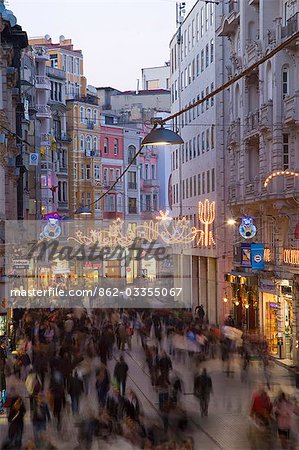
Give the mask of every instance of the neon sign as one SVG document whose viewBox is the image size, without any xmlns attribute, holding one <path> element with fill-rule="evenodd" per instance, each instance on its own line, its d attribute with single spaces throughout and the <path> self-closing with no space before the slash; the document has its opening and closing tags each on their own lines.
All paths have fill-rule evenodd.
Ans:
<svg viewBox="0 0 299 450">
<path fill-rule="evenodd" d="M 239 232 L 241 236 L 245 239 L 249 239 L 253 238 L 256 234 L 257 230 L 255 225 L 253 223 L 253 218 L 249 217 L 243 217 L 242 220 L 242 222 L 239 228 Z"/>
</svg>

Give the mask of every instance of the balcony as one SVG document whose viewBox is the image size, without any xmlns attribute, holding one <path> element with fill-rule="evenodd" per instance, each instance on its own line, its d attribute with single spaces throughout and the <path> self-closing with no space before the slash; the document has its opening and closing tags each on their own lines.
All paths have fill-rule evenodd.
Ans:
<svg viewBox="0 0 299 450">
<path fill-rule="evenodd" d="M 229 203 L 234 203 L 238 201 L 239 199 L 240 183 L 239 183 L 233 182 L 235 183 L 230 183 L 228 193 L 228 199 Z"/>
<path fill-rule="evenodd" d="M 86 128 L 89 130 L 93 130 L 94 128 L 94 121 L 88 120 L 86 122 Z"/>
<path fill-rule="evenodd" d="M 61 210 L 67 210 L 68 208 L 68 201 L 58 201 L 58 209 Z"/>
<path fill-rule="evenodd" d="M 44 172 L 52 172 L 53 170 L 53 163 L 51 162 L 46 161 L 42 161 L 41 164 L 41 171 Z"/>
<path fill-rule="evenodd" d="M 147 188 L 158 187 L 160 186 L 160 184 L 158 180 L 156 179 L 149 179 L 147 180 L 143 180 L 143 187 Z"/>
<path fill-rule="evenodd" d="M 60 69 L 47 66 L 46 71 L 47 75 L 50 77 L 62 80 L 64 80 L 66 79 L 66 75 L 65 71 Z"/>
<path fill-rule="evenodd" d="M 286 26 L 282 27 L 281 30 L 281 35 L 282 39 L 286 39 L 290 37 L 299 30 L 299 13 L 296 13 L 288 20 Z M 290 43 L 290 46 L 295 47 L 296 47 L 296 40 L 295 40 Z"/>
<path fill-rule="evenodd" d="M 244 135 L 246 135 L 246 137 L 250 137 L 259 132 L 259 110 L 258 110 L 254 112 L 249 114 L 245 119 Z"/>
<path fill-rule="evenodd" d="M 233 147 L 235 146 L 239 146 L 240 144 L 240 119 L 236 119 L 238 120 L 233 121 L 229 127 L 228 132 L 228 142 L 227 140 L 228 145 Z"/>
<path fill-rule="evenodd" d="M 298 124 L 299 122 L 299 91 L 296 91 L 294 95 L 290 98 L 289 96 L 284 99 L 284 123 L 289 124 Z"/>
<path fill-rule="evenodd" d="M 56 136 L 55 135 L 55 139 L 59 141 L 68 142 L 68 143 L 71 142 L 71 136 L 64 132 L 62 132 Z"/>
<path fill-rule="evenodd" d="M 229 0 L 228 5 L 228 14 L 224 15 L 222 19 L 220 27 L 217 30 L 217 35 L 220 36 L 230 36 L 236 32 L 239 25 L 240 19 L 240 12 L 239 1 L 237 0 Z"/>
<path fill-rule="evenodd" d="M 39 76 L 35 76 L 35 85 L 36 89 L 50 90 L 51 89 L 51 85 L 49 80 L 48 78 L 44 76 L 41 76 L 37 75 Z"/>
<path fill-rule="evenodd" d="M 273 103 L 270 99 L 267 103 L 262 105 L 260 109 L 260 114 L 259 118 L 260 128 L 261 131 L 267 131 L 272 129 L 273 117 Z"/>
<path fill-rule="evenodd" d="M 129 180 L 128 185 L 128 189 L 135 190 L 137 189 L 137 183 L 135 182 L 130 182 Z"/>
<path fill-rule="evenodd" d="M 39 118 L 51 118 L 51 108 L 47 105 L 37 105 L 37 110 L 36 117 Z"/>
<path fill-rule="evenodd" d="M 261 55 L 261 44 L 259 40 L 247 40 L 246 47 L 246 59 L 247 65 L 251 65 L 257 62 L 259 59 Z"/>
<path fill-rule="evenodd" d="M 257 200 L 258 196 L 260 195 L 262 182 L 258 178 L 255 179 L 249 182 L 245 183 L 244 188 L 244 200 Z"/>
<path fill-rule="evenodd" d="M 96 187 L 100 187 L 99 188 L 104 186 L 104 183 L 99 179 L 97 179 L 93 178 L 92 182 L 92 186 Z"/>
<path fill-rule="evenodd" d="M 64 165 L 60 165 L 59 162 L 56 167 L 56 173 L 59 174 L 64 175 L 68 175 L 68 167 Z"/>
</svg>

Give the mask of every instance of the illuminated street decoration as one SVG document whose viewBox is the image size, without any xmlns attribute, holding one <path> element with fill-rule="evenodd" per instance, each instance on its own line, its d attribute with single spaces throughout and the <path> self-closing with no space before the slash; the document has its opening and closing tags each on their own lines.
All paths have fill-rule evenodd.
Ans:
<svg viewBox="0 0 299 450">
<path fill-rule="evenodd" d="M 50 239 L 56 239 L 60 236 L 62 229 L 61 231 L 61 227 L 59 224 L 58 219 L 54 218 L 50 218 L 49 217 L 48 222 L 44 227 L 43 230 L 40 235 L 40 238 L 43 239 L 43 238 Z"/>
<path fill-rule="evenodd" d="M 287 170 L 285 171 L 276 171 L 271 174 L 265 179 L 264 183 L 264 187 L 267 188 L 269 183 L 270 182 L 274 179 L 273 178 L 280 176 L 298 177 L 299 177 L 299 172 L 296 172 Z"/>
<path fill-rule="evenodd" d="M 169 217 L 169 212 L 167 209 L 165 212 L 161 210 L 159 212 L 160 215 L 155 218 L 158 220 L 166 221 L 173 220 L 173 219 L 170 215 Z"/>
<path fill-rule="evenodd" d="M 125 229 L 124 221 L 120 219 L 115 220 L 107 228 L 101 229 L 91 229 L 86 235 L 80 230 L 76 231 L 75 236 L 68 237 L 68 240 L 73 240 L 79 244 L 90 245 L 96 244 L 102 247 L 111 247 L 120 246 L 125 248 L 133 245 L 135 239 L 142 239 L 150 242 L 160 240 L 169 245 L 189 244 L 194 241 L 200 231 L 194 227 L 190 227 L 189 221 L 184 217 L 175 221 L 163 220 L 163 217 L 166 217 L 166 213 L 160 214 L 161 218 L 159 222 L 150 221 L 146 221 L 139 225 L 134 229 L 130 228 Z"/>
<path fill-rule="evenodd" d="M 270 263 L 272 260 L 272 254 L 270 249 L 269 248 L 265 248 L 264 251 L 264 260 L 266 263 Z"/>
<path fill-rule="evenodd" d="M 204 230 L 198 230 L 199 237 L 198 241 L 198 245 L 201 245 L 205 247 L 208 247 L 216 244 L 214 239 L 212 230 L 209 229 L 213 223 L 215 219 L 215 202 L 211 202 L 207 199 L 203 202 L 199 202 L 198 207 L 198 216 L 200 223 L 204 225 Z"/>
<path fill-rule="evenodd" d="M 255 225 L 253 223 L 253 218 L 249 217 L 243 217 L 242 220 L 242 222 L 239 228 L 239 232 L 241 236 L 245 239 L 249 239 L 253 238 L 256 234 L 257 230 Z"/>
</svg>

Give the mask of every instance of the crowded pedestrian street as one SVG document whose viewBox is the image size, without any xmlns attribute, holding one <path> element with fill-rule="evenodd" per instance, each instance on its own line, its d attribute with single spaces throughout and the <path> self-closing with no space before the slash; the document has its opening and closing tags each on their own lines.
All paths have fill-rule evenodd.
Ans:
<svg viewBox="0 0 299 450">
<path fill-rule="evenodd" d="M 223 335 L 203 346 L 192 343 L 192 334 L 206 338 L 212 330 L 206 325 L 198 326 L 197 320 L 171 319 L 166 316 L 161 321 L 156 312 L 116 311 L 101 311 L 98 317 L 95 311 L 77 310 L 66 314 L 62 311 L 52 313 L 33 310 L 25 313 L 16 337 L 16 351 L 10 352 L 2 345 L 5 363 L 6 393 L 0 422 L 2 448 L 47 449 L 136 449 L 140 448 L 173 449 L 234 450 L 295 448 L 299 427 L 296 412 L 298 394 L 293 373 L 271 360 L 267 363 L 270 368 L 268 377 L 261 358 L 243 352 L 234 345 L 229 352 L 228 357 L 224 357 Z M 253 395 L 264 389 L 270 401 L 274 406 L 282 390 L 294 407 L 291 419 L 290 447 L 284 447 L 274 423 L 278 416 L 273 413 L 273 425 L 271 429 L 271 443 L 266 441 L 267 433 L 256 426 L 252 413 Z M 202 409 L 202 390 L 197 393 L 204 368 L 210 381 L 210 388 L 207 398 L 208 411 Z M 11 411 L 17 398 L 22 402 L 25 409 L 24 420 L 12 428 Z M 36 415 L 41 402 L 47 409 L 48 415 L 37 427 Z M 9 435 L 11 439 L 19 435 L 20 441 L 15 441 L 13 446 L 7 439 Z M 39 318 L 39 322 L 32 322 L 33 317 Z M 248 348 L 245 338 L 242 345 Z M 126 334 L 122 335 L 122 328 L 126 329 Z M 262 441 L 258 433 L 264 433 Z M 150 358 L 149 349 L 154 356 Z M 195 382 L 199 374 L 199 383 Z"/>
</svg>

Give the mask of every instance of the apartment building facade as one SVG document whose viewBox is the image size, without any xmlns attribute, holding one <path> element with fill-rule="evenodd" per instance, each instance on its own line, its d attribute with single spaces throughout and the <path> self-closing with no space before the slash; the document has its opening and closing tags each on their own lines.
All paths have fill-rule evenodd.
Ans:
<svg viewBox="0 0 299 450">
<path fill-rule="evenodd" d="M 231 285 L 231 300 L 236 323 L 248 330 L 260 328 L 265 336 L 272 354 L 290 360 L 297 360 L 298 326 L 297 304 L 298 300 L 298 228 L 299 212 L 298 203 L 299 183 L 297 178 L 287 174 L 299 168 L 299 142 L 298 75 L 299 71 L 298 52 L 298 41 L 294 40 L 291 44 L 231 87 L 228 106 L 230 118 L 226 139 L 227 155 L 230 169 L 228 198 L 232 215 L 240 221 L 245 217 L 252 218 L 257 231 L 253 239 L 242 239 L 236 229 L 232 274 L 227 274 Z M 257 61 L 299 29 L 299 6 L 297 1 L 259 1 L 247 0 L 223 5 L 223 18 L 218 30 L 218 36 L 224 36 L 230 42 L 230 61 L 227 65 L 228 76 L 232 76 Z M 244 259 L 245 247 L 252 249 L 251 244 L 260 244 L 264 250 L 264 270 L 254 270 L 250 261 Z M 265 184 L 267 177 L 274 173 L 274 177 Z"/>
<path fill-rule="evenodd" d="M 224 146 L 225 106 L 227 93 L 223 92 L 180 116 L 173 122 L 174 130 L 178 132 L 184 141 L 183 145 L 173 147 L 171 164 L 172 172 L 172 210 L 175 218 L 187 217 L 190 227 L 195 226 L 199 231 L 201 238 L 195 241 L 176 256 L 176 275 L 183 284 L 183 296 L 191 301 L 193 308 L 202 303 L 210 323 L 218 323 L 223 316 L 222 298 L 225 294 L 226 284 L 224 280 L 224 273 L 229 264 L 228 243 L 230 234 L 226 226 L 225 196 L 226 166 Z M 225 78 L 225 62 L 227 47 L 223 38 L 216 37 L 216 30 L 221 19 L 221 15 L 215 4 L 198 1 L 180 25 L 170 44 L 171 100 L 171 112 L 174 113 L 203 98 L 217 87 L 222 84 Z"/>
</svg>

